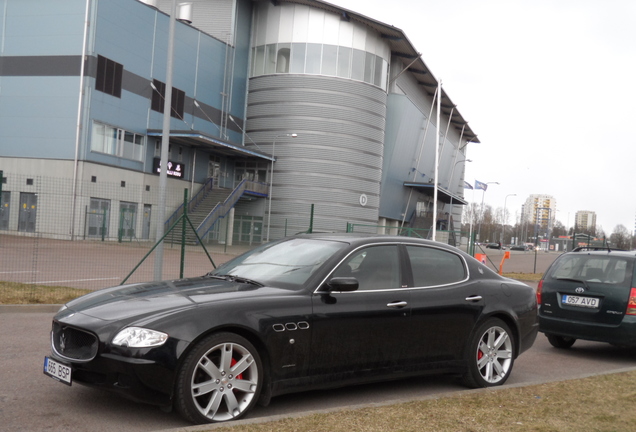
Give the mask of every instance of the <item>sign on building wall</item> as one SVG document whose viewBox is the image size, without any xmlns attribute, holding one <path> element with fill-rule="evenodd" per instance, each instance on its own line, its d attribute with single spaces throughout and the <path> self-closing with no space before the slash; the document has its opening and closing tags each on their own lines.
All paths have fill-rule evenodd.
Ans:
<svg viewBox="0 0 636 432">
<path fill-rule="evenodd" d="M 167 171 L 167 175 L 173 177 L 179 178 L 183 178 L 185 169 L 184 164 L 180 162 L 168 161 Z M 161 166 L 160 162 L 160 158 L 153 158 L 153 172 L 160 175 Z"/>
</svg>

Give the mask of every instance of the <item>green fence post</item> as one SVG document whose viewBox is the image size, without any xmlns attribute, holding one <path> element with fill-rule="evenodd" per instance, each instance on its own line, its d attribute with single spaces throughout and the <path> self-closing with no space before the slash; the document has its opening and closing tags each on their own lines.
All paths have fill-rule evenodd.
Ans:
<svg viewBox="0 0 636 432">
<path fill-rule="evenodd" d="M 105 237 L 106 219 L 106 214 L 107 212 L 105 208 L 103 212 L 102 225 L 101 238 L 103 243 L 105 241 Z"/>
<path fill-rule="evenodd" d="M 188 215 L 188 190 L 186 187 L 184 190 L 184 197 L 182 225 L 181 248 L 180 271 L 180 278 L 182 279 L 184 276 L 185 254 L 186 230 L 186 226 Z"/>
<path fill-rule="evenodd" d="M 122 242 L 123 232 L 123 227 L 124 213 L 125 209 L 122 208 L 120 211 L 120 216 L 118 234 L 118 242 L 120 243 Z"/>
</svg>

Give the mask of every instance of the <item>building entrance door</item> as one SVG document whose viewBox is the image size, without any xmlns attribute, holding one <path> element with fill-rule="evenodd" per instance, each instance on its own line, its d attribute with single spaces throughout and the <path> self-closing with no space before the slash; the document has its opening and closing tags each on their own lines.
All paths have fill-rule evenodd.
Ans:
<svg viewBox="0 0 636 432">
<path fill-rule="evenodd" d="M 142 226 L 142 239 L 149 239 L 150 237 L 150 230 L 151 214 L 151 210 L 152 206 L 149 204 L 144 204 L 144 208 Z"/>
<path fill-rule="evenodd" d="M 261 217 L 255 217 L 243 216 L 235 218 L 234 233 L 234 244 L 248 244 L 246 245 L 259 244 L 262 242 L 262 232 L 263 222 Z"/>
<path fill-rule="evenodd" d="M 90 209 L 88 210 L 87 219 L 88 237 L 93 238 L 101 237 L 103 239 L 108 237 L 108 232 L 110 212 L 110 200 L 95 198 L 91 198 L 90 205 Z"/>
<path fill-rule="evenodd" d="M 20 195 L 20 207 L 18 225 L 18 231 L 23 232 L 35 232 L 36 227 L 37 209 L 37 194 L 21 192 Z"/>
<path fill-rule="evenodd" d="M 10 191 L 3 191 L 1 195 L 0 210 L 0 230 L 9 230 L 10 201 Z"/>
<path fill-rule="evenodd" d="M 126 239 L 131 240 L 136 237 L 135 235 L 136 219 L 137 207 L 137 203 L 125 202 L 121 201 L 120 204 L 119 234 L 119 240 Z"/>
</svg>

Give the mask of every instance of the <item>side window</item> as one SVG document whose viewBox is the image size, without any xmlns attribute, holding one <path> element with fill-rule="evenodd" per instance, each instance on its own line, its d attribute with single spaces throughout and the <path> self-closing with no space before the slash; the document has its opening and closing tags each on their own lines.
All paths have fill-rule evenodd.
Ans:
<svg viewBox="0 0 636 432">
<path fill-rule="evenodd" d="M 464 280 L 466 276 L 466 271 L 463 260 L 457 255 L 451 252 L 439 249 L 429 247 L 411 246 L 406 246 L 412 270 L 415 287 L 423 287 L 443 285 L 458 282 Z"/>
<path fill-rule="evenodd" d="M 400 269 L 398 257 L 398 250 L 396 245 L 384 245 L 382 246 L 373 246 L 357 251 L 347 258 L 336 270 L 332 276 L 335 277 L 354 277 L 358 280 L 359 286 L 358 291 L 390 289 L 400 288 Z"/>
</svg>

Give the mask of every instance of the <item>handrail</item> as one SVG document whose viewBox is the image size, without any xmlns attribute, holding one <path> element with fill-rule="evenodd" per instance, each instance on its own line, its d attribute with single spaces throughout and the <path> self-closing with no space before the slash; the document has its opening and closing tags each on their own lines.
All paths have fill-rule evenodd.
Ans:
<svg viewBox="0 0 636 432">
<path fill-rule="evenodd" d="M 243 194 L 247 192 L 262 196 L 267 196 L 268 184 L 251 181 L 244 179 L 237 186 L 230 194 L 223 203 L 219 203 L 211 210 L 203 221 L 199 225 L 196 230 L 196 231 L 200 238 L 204 238 L 218 220 L 226 215 L 235 205 Z"/>
<path fill-rule="evenodd" d="M 192 212 L 206 196 L 209 191 L 213 189 L 214 185 L 214 178 L 209 178 L 206 182 L 192 198 L 188 203 L 188 213 Z M 165 222 L 164 226 L 171 226 L 183 213 L 184 204 L 182 203 Z"/>
</svg>

